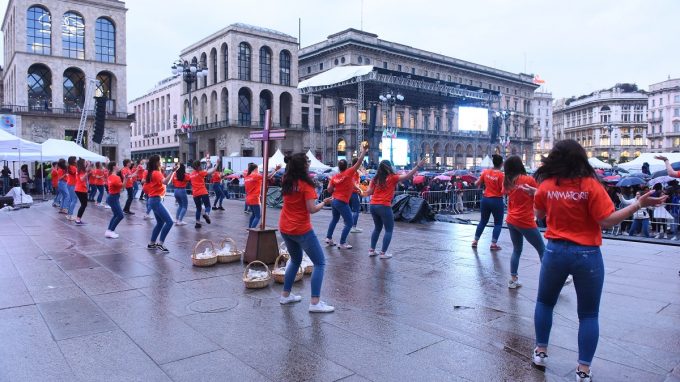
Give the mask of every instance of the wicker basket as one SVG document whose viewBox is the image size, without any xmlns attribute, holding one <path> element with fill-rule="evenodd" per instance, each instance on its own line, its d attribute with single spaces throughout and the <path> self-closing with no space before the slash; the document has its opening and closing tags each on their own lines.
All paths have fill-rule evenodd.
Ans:
<svg viewBox="0 0 680 382">
<path fill-rule="evenodd" d="M 314 267 L 313 263 L 307 265 L 303 268 L 303 272 L 305 275 L 309 275 L 312 274 Z M 303 262 L 306 256 L 307 259 L 310 259 L 305 255 L 303 258 Z M 311 260 L 310 261 L 311 263 Z"/>
<path fill-rule="evenodd" d="M 230 238 L 226 238 L 220 242 L 220 248 L 225 248 L 226 243 L 231 245 L 231 249 L 230 253 L 226 255 L 222 254 L 218 251 L 217 260 L 218 263 L 229 263 L 233 262 L 240 261 L 242 256 L 244 252 L 238 249 L 236 244 L 234 240 Z"/>
<path fill-rule="evenodd" d="M 286 246 L 285 242 L 282 242 L 279 247 L 279 254 L 282 255 L 289 255 L 289 253 Z"/>
<path fill-rule="evenodd" d="M 206 267 L 215 265 L 217 262 L 217 256 L 209 258 L 204 258 L 206 259 L 196 257 L 197 254 L 203 252 L 198 250 L 205 244 L 209 245 L 210 251 L 214 252 L 214 246 L 211 241 L 206 239 L 202 239 L 195 245 L 192 252 L 192 257 L 191 255 L 193 265 L 199 267 Z"/>
<path fill-rule="evenodd" d="M 259 289 L 264 288 L 268 286 L 272 278 L 272 274 L 268 266 L 262 262 L 257 260 L 248 264 L 245 268 L 242 279 L 243 279 L 246 288 L 251 289 Z M 265 267 L 267 274 L 267 278 L 265 279 L 251 280 L 247 278 L 247 274 L 250 267 L 255 264 L 261 265 Z"/>
<path fill-rule="evenodd" d="M 285 267 L 279 268 L 279 262 L 281 258 L 289 260 L 289 256 L 281 254 L 276 258 L 274 266 L 274 270 L 271 272 L 275 282 L 282 284 L 284 283 L 285 275 Z M 298 272 L 297 272 L 295 277 L 294 282 L 300 281 L 303 276 L 303 272 L 302 268 L 298 268 Z"/>
</svg>

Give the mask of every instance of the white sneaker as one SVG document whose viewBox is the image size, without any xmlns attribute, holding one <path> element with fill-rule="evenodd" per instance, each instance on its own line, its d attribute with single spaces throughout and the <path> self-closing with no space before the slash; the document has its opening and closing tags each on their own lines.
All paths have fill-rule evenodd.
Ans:
<svg viewBox="0 0 680 382">
<path fill-rule="evenodd" d="M 576 382 L 592 382 L 592 377 L 593 373 L 591 368 L 590 373 L 587 373 L 583 371 L 579 371 L 577 367 L 576 374 Z"/>
<path fill-rule="evenodd" d="M 316 304 L 310 304 L 309 307 L 309 312 L 318 313 L 328 313 L 333 312 L 335 308 L 333 306 L 327 305 L 324 301 L 320 301 Z"/>
<path fill-rule="evenodd" d="M 112 208 L 108 205 L 104 205 L 104 208 L 106 209 L 110 209 Z"/>
<path fill-rule="evenodd" d="M 326 238 L 324 241 L 326 246 L 333 246 L 337 245 L 332 241 L 334 240 Z"/>
<path fill-rule="evenodd" d="M 508 288 L 511 289 L 515 289 L 522 286 L 522 283 L 518 280 L 520 279 L 515 280 L 512 280 L 512 279 L 508 281 Z"/>
<path fill-rule="evenodd" d="M 178 224 L 179 226 L 183 226 L 188 224 L 187 223 L 183 221 L 179 221 Z"/>
<path fill-rule="evenodd" d="M 379 254 L 377 251 L 373 250 L 369 250 L 368 253 L 369 256 L 371 257 L 375 256 Z"/>
<path fill-rule="evenodd" d="M 383 252 L 382 252 L 379 254 L 379 258 L 382 259 L 388 259 L 392 258 L 392 254 L 387 253 Z"/>
<path fill-rule="evenodd" d="M 568 275 L 568 276 L 564 284 L 564 285 L 568 285 L 572 283 L 573 282 L 573 278 L 572 275 Z"/>
<path fill-rule="evenodd" d="M 654 237 L 657 239 L 665 239 L 665 233 L 664 234 L 663 232 L 658 234 Z"/>
<path fill-rule="evenodd" d="M 279 302 L 281 303 L 280 304 L 284 305 L 292 303 L 299 302 L 302 300 L 302 297 L 298 295 L 295 295 L 291 293 L 288 297 L 285 297 L 281 296 Z"/>
<path fill-rule="evenodd" d="M 360 233 L 364 231 L 362 229 L 357 227 L 353 227 L 350 231 L 352 233 Z"/>
<path fill-rule="evenodd" d="M 149 214 L 145 214 L 143 217 L 144 220 L 148 220 L 152 218 Z"/>
<path fill-rule="evenodd" d="M 114 239 L 119 237 L 119 235 L 113 231 L 107 230 L 105 233 L 105 237 L 108 238 L 114 238 Z"/>
<path fill-rule="evenodd" d="M 673 237 L 669 240 L 676 241 L 680 240 L 680 235 L 677 235 Z"/>
<path fill-rule="evenodd" d="M 542 367 L 546 367 L 546 358 L 549 356 L 544 352 L 538 352 L 536 347 L 533 352 L 532 359 L 532 361 L 535 366 Z"/>
</svg>

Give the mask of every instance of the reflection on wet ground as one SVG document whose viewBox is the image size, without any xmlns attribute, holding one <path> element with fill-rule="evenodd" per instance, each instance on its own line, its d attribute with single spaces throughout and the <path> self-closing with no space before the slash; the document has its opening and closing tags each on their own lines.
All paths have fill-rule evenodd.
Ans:
<svg viewBox="0 0 680 382">
<path fill-rule="evenodd" d="M 0 380 L 177 380 L 269 380 L 376 381 L 437 380 L 511 381 L 572 380 L 577 358 L 577 332 L 576 297 L 573 286 L 565 286 L 555 312 L 548 367 L 545 373 L 531 368 L 528 355 L 533 347 L 533 318 L 539 263 L 533 248 L 526 244 L 520 266 L 520 276 L 524 286 L 513 291 L 507 288 L 511 247 L 507 231 L 501 233 L 501 252 L 489 252 L 489 228 L 476 251 L 469 246 L 475 227 L 437 222 L 425 225 L 397 223 L 391 249 L 395 257 L 388 261 L 366 256 L 373 221 L 363 213 L 358 222 L 364 233 L 350 233 L 351 251 L 326 247 L 327 265 L 322 297 L 337 308 L 335 314 L 311 316 L 306 310 L 309 299 L 309 275 L 293 289 L 303 295 L 303 302 L 293 306 L 278 305 L 279 283 L 262 290 L 245 290 L 241 281 L 242 265 L 237 263 L 202 269 L 192 267 L 189 255 L 194 244 L 203 237 L 218 241 L 229 235 L 241 245 L 245 242 L 247 218 L 241 202 L 226 201 L 226 211 L 214 211 L 212 224 L 197 230 L 192 225 L 173 227 L 166 243 L 171 252 L 165 256 L 145 249 L 154 221 L 142 220 L 143 203 L 133 203 L 138 215 L 126 217 L 119 227 L 120 239 L 112 240 L 102 237 L 111 211 L 95 207 L 86 209 L 83 228 L 72 225 L 46 203 L 28 209 L 0 215 L 0 344 Z M 601 337 L 593 367 L 598 381 L 680 381 L 680 253 L 673 247 L 606 240 L 603 249 L 607 270 L 600 320 Z M 328 210 L 313 216 L 314 227 L 321 240 L 331 215 Z M 269 224 L 275 227 L 279 212 L 270 209 Z M 174 215 L 174 199 L 168 198 L 165 204 Z"/>
</svg>

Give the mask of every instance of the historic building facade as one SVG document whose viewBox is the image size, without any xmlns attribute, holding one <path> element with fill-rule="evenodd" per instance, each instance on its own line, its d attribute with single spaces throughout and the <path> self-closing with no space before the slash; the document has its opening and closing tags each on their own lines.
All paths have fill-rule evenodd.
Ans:
<svg viewBox="0 0 680 382">
<path fill-rule="evenodd" d="M 407 79 L 417 79 L 423 83 L 444 84 L 481 92 L 493 92 L 499 95 L 498 102 L 481 106 L 489 108 L 489 121 L 493 119 L 496 111 L 513 112 L 508 121 L 509 144 L 504 148 L 498 141 L 490 142 L 489 131 L 493 122 L 486 131 L 475 133 L 459 129 L 458 105 L 454 103 L 424 105 L 422 99 L 407 98 L 387 108 L 377 99 L 365 99 L 366 104 L 377 103 L 377 126 L 385 126 L 389 117 L 389 125 L 398 127 L 398 137 L 408 139 L 412 158 L 425 157 L 431 165 L 437 163 L 454 167 L 467 167 L 480 163 L 484 155 L 496 152 L 520 155 L 530 164 L 533 159 L 532 109 L 531 105 L 537 85 L 533 84 L 533 76 L 525 74 L 516 74 L 411 47 L 406 45 L 379 39 L 377 35 L 353 29 L 348 29 L 329 36 L 326 40 L 301 49 L 299 53 L 299 76 L 302 81 L 339 66 L 358 65 L 370 65 L 380 72 Z M 309 95 L 302 98 L 300 107 L 303 127 L 310 131 L 316 131 L 319 138 L 311 141 L 314 150 L 329 164 L 341 156 L 350 156 L 356 153 L 357 140 L 355 134 L 358 122 L 365 123 L 370 120 L 369 109 L 365 112 L 358 110 L 357 99 Z"/>
<path fill-rule="evenodd" d="M 191 45 L 181 52 L 181 59 L 190 63 L 195 58 L 201 66 L 209 68 L 207 77 L 198 78 L 191 90 L 191 99 L 185 82 L 181 87 L 181 105 L 182 115 L 187 121 L 192 113 L 192 140 L 195 139 L 196 154 L 199 158 L 206 154 L 218 155 L 261 156 L 261 144 L 248 139 L 250 131 L 263 127 L 267 108 L 272 110 L 273 128 L 283 128 L 287 130 L 287 139 L 271 145 L 272 152 L 278 148 L 285 152 L 301 151 L 306 145 L 307 136 L 300 127 L 300 97 L 297 90 L 298 54 L 297 39 L 281 32 L 243 24 L 233 24 Z M 189 153 L 185 129 L 179 129 L 178 134 L 180 142 L 180 160 L 186 161 Z"/>
<path fill-rule="evenodd" d="M 648 101 L 648 130 L 647 132 L 650 144 L 649 148 L 651 152 L 675 152 L 680 151 L 680 79 L 668 79 L 668 80 L 653 84 L 649 86 Z"/>
<path fill-rule="evenodd" d="M 2 25 L 5 69 L 3 77 L 4 97 L 2 113 L 16 115 L 17 135 L 39 143 L 49 138 L 75 139 L 77 132 L 85 97 L 102 96 L 108 98 L 105 135 L 100 146 L 92 142 L 91 114 L 83 145 L 90 150 L 99 152 L 113 160 L 118 160 L 130 156 L 129 120 L 127 112 L 126 89 L 125 5 L 123 1 L 113 0 L 45 0 L 38 3 L 25 0 L 9 0 Z M 90 79 L 99 81 L 91 94 L 84 94 Z"/>
<path fill-rule="evenodd" d="M 586 150 L 590 158 L 593 156 L 605 161 L 615 161 L 624 162 L 633 159 L 648 150 L 647 123 L 647 92 L 637 90 L 636 85 L 620 84 L 609 89 L 594 92 L 590 94 L 557 102 L 553 111 L 553 119 L 555 126 L 559 125 L 562 130 L 562 138 L 577 140 Z"/>
<path fill-rule="evenodd" d="M 149 92 L 131 101 L 128 106 L 128 110 L 134 111 L 135 119 L 131 126 L 131 140 L 132 159 L 142 159 L 155 154 L 160 155 L 164 162 L 173 162 L 179 159 L 179 138 L 176 132 L 181 125 L 181 79 L 177 77 L 170 77 L 161 81 Z"/>
<path fill-rule="evenodd" d="M 543 92 L 534 92 L 532 104 L 532 108 L 534 131 L 534 163 L 538 165 L 542 156 L 546 156 L 552 148 L 555 141 L 560 140 L 554 129 L 553 124 L 553 98 L 551 93 Z"/>
</svg>

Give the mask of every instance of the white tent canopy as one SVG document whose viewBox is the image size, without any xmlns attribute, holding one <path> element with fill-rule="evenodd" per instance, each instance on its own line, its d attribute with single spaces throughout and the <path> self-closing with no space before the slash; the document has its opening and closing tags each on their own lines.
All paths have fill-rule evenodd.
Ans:
<svg viewBox="0 0 680 382">
<path fill-rule="evenodd" d="M 374 67 L 369 65 L 370 66 L 338 66 L 299 83 L 297 89 L 301 89 L 309 87 L 323 86 L 337 84 L 355 77 L 365 75 L 373 71 Z"/>
<path fill-rule="evenodd" d="M 668 158 L 670 163 L 680 162 L 680 153 L 642 153 L 640 156 L 633 160 L 619 165 L 617 166 L 627 170 L 631 172 L 640 172 L 643 164 L 646 162 L 650 165 L 650 172 L 653 173 L 657 171 L 664 170 L 665 168 L 664 162 L 653 158 L 659 154 Z"/>
<path fill-rule="evenodd" d="M 72 141 L 53 139 L 49 139 L 42 144 L 42 161 L 53 161 L 71 156 L 79 157 L 94 162 L 108 162 L 108 158 L 90 151 Z"/>
<path fill-rule="evenodd" d="M 610 164 L 606 163 L 595 157 L 592 157 L 588 159 L 589 164 L 594 168 L 599 169 L 611 169 L 612 167 Z"/>
<path fill-rule="evenodd" d="M 480 165 L 480 167 L 485 168 L 489 168 L 493 167 L 493 163 L 491 159 L 487 154 L 483 159 Z"/>
<path fill-rule="evenodd" d="M 41 145 L 24 139 L 19 138 L 5 131 L 0 130 L 0 160 L 17 161 L 22 161 L 33 160 L 29 158 L 34 154 L 40 155 L 41 150 Z"/>
<path fill-rule="evenodd" d="M 277 150 L 273 156 L 269 158 L 268 165 L 269 169 L 268 170 L 270 171 L 274 169 L 277 165 L 281 165 L 281 168 L 285 168 L 286 166 L 284 161 L 284 157 L 283 153 L 279 150 L 277 148 Z"/>
<path fill-rule="evenodd" d="M 317 170 L 321 171 L 329 169 L 330 167 L 324 164 L 315 157 L 311 150 L 307 150 L 309 151 L 306 154 L 307 158 L 310 160 L 310 164 L 309 168 L 312 170 Z"/>
</svg>

